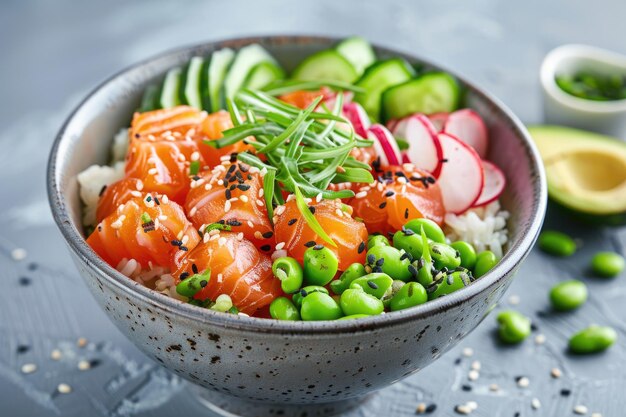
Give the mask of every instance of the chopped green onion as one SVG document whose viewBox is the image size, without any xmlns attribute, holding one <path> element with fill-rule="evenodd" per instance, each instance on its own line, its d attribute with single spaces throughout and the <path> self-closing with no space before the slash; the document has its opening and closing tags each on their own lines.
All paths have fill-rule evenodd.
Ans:
<svg viewBox="0 0 626 417">
<path fill-rule="evenodd" d="M 204 228 L 204 233 L 208 233 L 213 230 L 227 231 L 231 231 L 232 227 L 229 225 L 222 223 L 212 223 L 208 225 Z"/>
<path fill-rule="evenodd" d="M 295 185 L 294 191 L 296 198 L 296 204 L 301 214 L 311 229 L 321 238 L 328 243 L 334 247 L 338 247 L 332 239 L 324 230 L 309 209 L 299 188 Z"/>
<path fill-rule="evenodd" d="M 190 161 L 189 174 L 190 176 L 194 176 L 197 175 L 200 169 L 200 160 Z"/>
<path fill-rule="evenodd" d="M 232 300 L 230 296 L 226 294 L 220 294 L 216 299 L 214 305 L 209 308 L 212 310 L 214 310 L 222 312 L 228 312 L 233 306 Z"/>
<path fill-rule="evenodd" d="M 152 222 L 152 220 L 149 214 L 145 212 L 141 215 L 141 220 L 142 224 L 147 224 Z"/>
<path fill-rule="evenodd" d="M 208 269 L 201 273 L 195 274 L 182 280 L 177 284 L 176 288 L 176 292 L 180 295 L 187 297 L 193 297 L 208 284 L 211 276 L 211 271 L 212 270 Z"/>
<path fill-rule="evenodd" d="M 275 170 L 269 170 L 265 175 L 263 179 L 263 186 L 265 202 L 268 215 L 270 222 L 273 222 L 273 201 L 275 190 Z"/>
</svg>

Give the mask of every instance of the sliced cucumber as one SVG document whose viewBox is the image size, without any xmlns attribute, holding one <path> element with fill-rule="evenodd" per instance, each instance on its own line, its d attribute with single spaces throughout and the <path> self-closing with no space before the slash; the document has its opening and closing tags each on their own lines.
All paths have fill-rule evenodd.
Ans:
<svg viewBox="0 0 626 417">
<path fill-rule="evenodd" d="M 459 102 L 460 92 L 459 86 L 454 78 L 447 73 L 439 72 L 434 72 L 425 74 L 415 79 L 402 84 L 390 88 L 384 92 L 382 99 L 383 114 L 386 119 L 394 119 L 403 117 L 416 112 L 428 114 L 443 112 L 453 112 L 457 107 Z"/>
<path fill-rule="evenodd" d="M 285 77 L 285 72 L 281 67 L 271 62 L 262 62 L 253 67 L 244 81 L 243 88 L 252 89 L 260 89 L 268 85 L 272 82 L 286 78 Z"/>
<path fill-rule="evenodd" d="M 356 84 L 356 85 L 364 88 L 366 92 L 355 94 L 355 101 L 359 102 L 371 117 L 376 120 L 380 119 L 381 96 L 383 92 L 392 86 L 403 83 L 411 79 L 414 75 L 414 71 L 405 60 L 398 58 L 391 59 L 380 61 L 370 66 Z"/>
<path fill-rule="evenodd" d="M 376 61 L 376 56 L 369 42 L 361 37 L 356 36 L 345 39 L 336 46 L 336 50 L 351 63 L 360 76 L 365 70 L 368 67 Z"/>
<path fill-rule="evenodd" d="M 226 48 L 213 52 L 211 56 L 208 68 L 208 104 L 211 112 L 215 112 L 225 108 L 225 102 L 223 94 L 224 81 L 229 68 L 234 58 L 235 54 L 233 50 L 229 48 Z"/>
<path fill-rule="evenodd" d="M 159 98 L 160 96 L 160 86 L 155 84 L 147 87 L 144 92 L 139 110 L 141 112 L 145 112 L 155 110 L 160 108 Z"/>
<path fill-rule="evenodd" d="M 204 59 L 200 57 L 192 57 L 187 68 L 184 87 L 184 95 L 186 103 L 198 109 L 202 109 L 201 75 L 202 76 L 201 71 L 204 63 Z"/>
<path fill-rule="evenodd" d="M 262 62 L 266 62 L 277 63 L 274 59 L 264 48 L 257 44 L 254 44 L 243 47 L 238 51 L 225 79 L 224 84 L 224 90 L 226 98 L 232 98 L 242 87 L 248 75 L 253 67 Z"/>
<path fill-rule="evenodd" d="M 324 50 L 310 56 L 300 63 L 293 73 L 292 78 L 305 81 L 320 80 L 327 80 L 347 82 L 350 83 L 355 81 L 358 77 L 358 73 L 350 62 L 338 52 L 334 50 Z"/>
<path fill-rule="evenodd" d="M 160 106 L 163 108 L 171 108 L 181 104 L 180 95 L 180 91 L 182 75 L 182 68 L 173 68 L 166 75 L 163 85 L 160 98 Z"/>
</svg>

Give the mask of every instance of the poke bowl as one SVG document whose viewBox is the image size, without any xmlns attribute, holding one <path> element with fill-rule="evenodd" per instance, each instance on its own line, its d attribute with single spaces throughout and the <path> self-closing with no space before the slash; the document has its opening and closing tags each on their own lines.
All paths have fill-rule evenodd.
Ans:
<svg viewBox="0 0 626 417">
<path fill-rule="evenodd" d="M 464 79 L 425 60 L 351 38 L 347 40 L 305 36 L 268 36 L 213 42 L 172 51 L 130 67 L 101 84 L 72 113 L 57 136 L 49 159 L 48 190 L 52 212 L 82 277 L 103 310 L 123 333 L 150 357 L 178 375 L 225 398 L 235 397 L 260 403 L 325 404 L 356 398 L 387 386 L 429 365 L 473 330 L 497 304 L 538 235 L 546 207 L 546 185 L 540 159 L 523 125 L 504 105 Z M 383 217 L 372 214 L 371 208 L 385 212 Z"/>
</svg>

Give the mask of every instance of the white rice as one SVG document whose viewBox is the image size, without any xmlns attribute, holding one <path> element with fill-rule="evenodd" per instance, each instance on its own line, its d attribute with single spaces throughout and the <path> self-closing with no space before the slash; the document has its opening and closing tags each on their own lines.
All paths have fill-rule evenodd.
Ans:
<svg viewBox="0 0 626 417">
<path fill-rule="evenodd" d="M 106 166 L 92 165 L 85 170 L 78 174 L 77 178 L 80 188 L 80 196 L 85 208 L 83 214 L 83 221 L 84 225 L 94 225 L 96 218 L 96 210 L 100 194 L 103 187 L 111 184 L 123 178 L 125 162 L 117 162 L 112 166 Z"/>
<path fill-rule="evenodd" d="M 447 237 L 450 241 L 463 240 L 473 245 L 477 252 L 487 250 L 491 250 L 494 254 L 500 258 L 503 254 L 503 250 L 508 241 L 508 232 L 506 226 L 506 222 L 509 217 L 509 213 L 501 209 L 499 201 L 495 201 L 485 206 L 477 208 L 471 209 L 461 215 L 457 215 L 450 213 L 446 214 L 444 221 L 446 226 Z"/>
<path fill-rule="evenodd" d="M 114 137 L 112 148 L 112 163 L 120 162 L 125 160 L 128 150 L 129 144 L 129 138 L 128 136 L 129 132 L 129 128 L 122 128 Z"/>
</svg>

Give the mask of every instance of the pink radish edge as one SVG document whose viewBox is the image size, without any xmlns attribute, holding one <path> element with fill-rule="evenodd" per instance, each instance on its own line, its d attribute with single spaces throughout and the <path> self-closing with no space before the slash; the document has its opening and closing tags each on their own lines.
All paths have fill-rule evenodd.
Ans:
<svg viewBox="0 0 626 417">
<path fill-rule="evenodd" d="M 437 179 L 441 170 L 443 155 L 442 148 L 435 129 L 429 119 L 424 114 L 414 114 L 410 116 L 402 119 L 395 123 L 394 135 L 401 137 L 407 141 L 409 145 L 409 149 L 403 152 L 403 161 L 414 163 L 416 167 L 427 170 Z"/>
<path fill-rule="evenodd" d="M 375 145 L 374 145 L 380 155 L 379 149 L 383 153 L 387 163 L 387 165 L 400 165 L 402 160 L 402 156 L 394 137 L 388 129 L 382 125 L 378 124 L 374 124 L 369 129 L 368 137 L 374 136 Z"/>
<path fill-rule="evenodd" d="M 506 177 L 499 167 L 491 162 L 482 159 L 482 163 L 484 174 L 484 184 L 483 189 L 479 197 L 472 207 L 484 206 L 498 199 L 506 187 Z"/>
<path fill-rule="evenodd" d="M 439 137 L 443 150 L 446 161 L 443 165 L 438 181 L 441 189 L 445 207 L 447 211 L 457 214 L 461 214 L 474 205 L 481 195 L 484 184 L 484 174 L 481 160 L 475 150 L 465 143 L 452 135 L 445 133 L 439 133 Z"/>
<path fill-rule="evenodd" d="M 443 131 L 452 135 L 458 138 L 469 145 L 474 148 L 481 158 L 486 158 L 488 147 L 488 133 L 484 122 L 480 116 L 473 109 L 461 109 L 450 114 L 447 119 L 443 127 Z"/>
<path fill-rule="evenodd" d="M 363 108 L 357 103 L 353 102 L 349 102 L 344 104 L 342 109 L 345 116 L 352 125 L 354 129 L 355 133 L 362 137 L 367 137 L 367 130 L 371 127 L 371 122 L 367 114 Z"/>
</svg>

